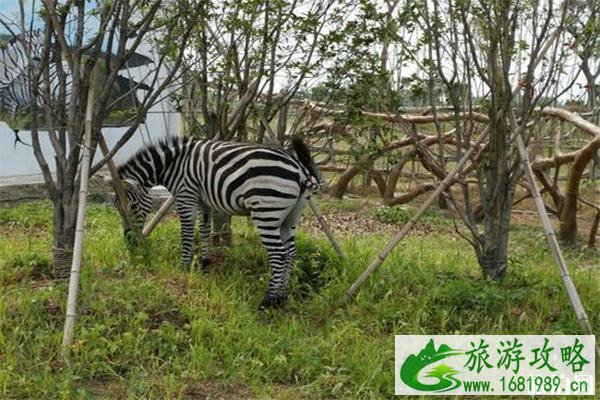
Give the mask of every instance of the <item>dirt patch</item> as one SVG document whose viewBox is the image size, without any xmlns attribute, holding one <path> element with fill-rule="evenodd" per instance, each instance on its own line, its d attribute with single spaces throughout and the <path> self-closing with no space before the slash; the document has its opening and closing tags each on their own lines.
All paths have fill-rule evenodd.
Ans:
<svg viewBox="0 0 600 400">
<path fill-rule="evenodd" d="M 178 297 L 183 297 L 187 294 L 188 290 L 188 286 L 187 281 L 183 279 L 171 278 L 166 281 L 166 285 L 168 288 L 170 293 L 171 293 Z"/>
<path fill-rule="evenodd" d="M 241 384 L 237 384 L 218 382 L 208 380 L 206 381 L 189 385 L 185 393 L 184 399 L 196 400 L 203 399 L 227 400 L 232 399 L 245 399 L 254 398 L 253 394 L 248 388 Z"/>
<path fill-rule="evenodd" d="M 123 381 L 118 380 L 113 377 L 100 375 L 82 384 L 82 387 L 88 391 L 96 398 L 125 398 L 126 394 L 120 387 L 119 383 Z"/>
<path fill-rule="evenodd" d="M 46 198 L 47 194 L 47 191 L 44 183 L 34 183 L 32 184 L 20 184 L 8 186 L 2 186 L 0 189 L 0 203 L 16 202 L 30 200 L 36 200 Z"/>
<path fill-rule="evenodd" d="M 55 320 L 60 320 L 65 317 L 64 316 L 61 307 L 55 300 L 49 299 L 45 299 L 43 303 L 44 310 L 45 310 L 49 317 Z"/>
<path fill-rule="evenodd" d="M 151 330 L 156 330 L 161 326 L 163 322 L 167 322 L 172 324 L 177 327 L 182 328 L 187 324 L 189 324 L 189 318 L 184 314 L 177 308 L 172 308 L 170 309 L 157 311 L 151 314 L 150 315 L 148 321 L 148 328 Z"/>
<path fill-rule="evenodd" d="M 34 239 L 46 237 L 50 228 L 51 227 L 43 225 L 41 226 L 37 225 L 31 226 L 24 226 L 20 222 L 12 221 L 4 224 L 0 224 L 0 234 L 6 237 L 17 238 L 24 236 Z"/>
<path fill-rule="evenodd" d="M 363 216 L 357 213 L 348 211 L 342 212 L 333 212 L 324 216 L 333 232 L 344 235 L 355 234 L 382 233 L 393 233 L 401 228 L 393 224 L 383 223 L 373 218 Z M 319 234 L 323 233 L 319 223 L 314 215 L 311 214 L 307 215 L 303 215 L 300 221 L 299 226 L 304 230 L 312 234 Z"/>
</svg>

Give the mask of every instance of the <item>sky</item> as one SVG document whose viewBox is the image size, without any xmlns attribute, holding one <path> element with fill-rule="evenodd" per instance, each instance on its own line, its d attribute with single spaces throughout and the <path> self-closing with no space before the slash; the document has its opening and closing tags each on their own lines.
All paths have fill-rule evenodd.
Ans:
<svg viewBox="0 0 600 400">
<path fill-rule="evenodd" d="M 18 21 L 19 7 L 18 0 L 0 0 L 0 18 L 6 21 L 9 20 Z M 582 95 L 584 91 L 583 86 L 585 83 L 583 76 L 579 76 L 575 85 L 566 93 L 561 98 L 563 101 L 570 97 L 578 97 Z M 30 22 L 32 4 L 37 9 L 43 0 L 24 0 L 26 12 L 26 23 Z M 402 76 L 408 76 L 420 69 L 415 65 L 409 66 L 403 69 Z M 86 29 L 89 30 L 97 29 L 98 25 L 94 18 L 90 18 L 86 23 Z M 575 68 L 578 61 L 575 57 L 568 61 L 568 69 Z M 34 27 L 41 27 L 41 20 L 38 18 L 34 18 Z M 5 27 L 0 24 L 0 34 L 8 33 Z M 564 75 L 559 83 L 559 88 L 563 82 L 570 81 Z M 284 84 L 285 77 L 281 77 L 278 87 Z M 394 51 L 393 48 L 389 59 L 394 59 Z M 15 26 L 14 31 L 20 30 Z"/>
<path fill-rule="evenodd" d="M 19 4 L 18 0 L 0 0 L 0 18 L 6 21 L 12 21 L 15 25 L 19 20 Z M 31 22 L 32 12 L 32 7 L 36 10 L 38 10 L 43 0 L 24 0 L 25 16 L 25 22 L 28 26 Z M 95 17 L 89 17 L 85 22 L 85 26 L 87 31 L 97 30 L 99 25 L 97 22 Z M 33 20 L 33 28 L 42 28 L 43 24 L 42 20 L 36 16 Z M 0 34 L 5 34 L 9 33 L 4 26 L 0 25 Z M 86 2 L 86 9 L 92 9 L 93 4 Z M 11 27 L 15 32 L 20 31 L 19 27 L 16 25 Z"/>
<path fill-rule="evenodd" d="M 0 0 L 0 16 L 5 20 L 18 21 L 19 15 L 19 4 L 18 0 Z M 37 8 L 41 0 L 26 0 L 24 1 L 26 12 L 26 23 L 28 23 L 31 15 L 31 8 L 33 3 Z M 0 33 L 8 33 L 4 26 L 0 26 Z M 34 24 L 39 26 L 41 22 L 34 20 Z"/>
</svg>

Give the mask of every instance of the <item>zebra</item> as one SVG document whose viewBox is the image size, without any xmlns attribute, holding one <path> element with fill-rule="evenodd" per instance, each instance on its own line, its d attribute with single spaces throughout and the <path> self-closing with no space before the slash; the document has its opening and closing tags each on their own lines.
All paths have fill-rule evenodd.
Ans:
<svg viewBox="0 0 600 400">
<path fill-rule="evenodd" d="M 142 149 L 118 168 L 118 173 L 125 186 L 135 225 L 141 229 L 152 205 L 148 190 L 155 186 L 165 186 L 176 199 L 176 211 L 180 219 L 181 229 L 181 267 L 186 271 L 192 266 L 195 216 L 200 213 L 200 241 L 203 268 L 208 264 L 209 245 L 208 241 L 211 230 L 211 213 L 250 216 L 258 229 L 262 243 L 266 249 L 272 273 L 266 293 L 261 303 L 260 308 L 281 306 L 287 298 L 289 277 L 296 255 L 295 228 L 305 203 L 312 193 L 322 188 L 324 183 L 321 173 L 314 164 L 309 149 L 300 138 L 291 139 L 291 152 L 282 148 L 233 142 L 176 137 Z"/>
</svg>

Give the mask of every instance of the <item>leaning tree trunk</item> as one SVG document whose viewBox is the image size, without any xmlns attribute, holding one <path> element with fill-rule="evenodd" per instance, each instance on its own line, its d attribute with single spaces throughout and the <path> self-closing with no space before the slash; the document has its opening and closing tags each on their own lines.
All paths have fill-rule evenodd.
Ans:
<svg viewBox="0 0 600 400">
<path fill-rule="evenodd" d="M 368 153 L 362 155 L 356 162 L 343 173 L 339 177 L 336 183 L 331 186 L 329 193 L 332 197 L 336 198 L 341 199 L 346 192 L 348 186 L 354 177 L 363 169 L 373 162 L 377 155 Z"/>
<path fill-rule="evenodd" d="M 561 211 L 560 220 L 560 237 L 566 242 L 570 244 L 575 244 L 577 237 L 577 211 L 579 187 L 586 166 L 592 159 L 599 146 L 585 146 L 576 156 L 570 171 L 565 192 L 564 203 Z M 594 142 L 600 143 L 600 139 Z"/>
<path fill-rule="evenodd" d="M 583 59 L 581 65 L 581 70 L 585 77 L 587 83 L 585 87 L 587 92 L 588 99 L 587 100 L 587 104 L 590 109 L 594 109 L 596 105 L 596 100 L 597 96 L 596 89 L 597 91 L 596 82 L 596 76 L 591 72 L 589 62 L 590 57 L 589 55 Z"/>
<path fill-rule="evenodd" d="M 575 244 L 577 237 L 577 211 L 579 187 L 586 167 L 596 156 L 597 151 L 600 149 L 600 128 L 579 116 L 561 109 L 551 108 L 547 107 L 543 109 L 543 113 L 551 116 L 555 116 L 571 123 L 577 127 L 593 135 L 593 139 L 580 149 L 566 154 L 557 155 L 552 159 L 544 159 L 536 161 L 537 169 L 542 171 L 550 166 L 554 166 L 558 169 L 562 163 L 573 161 L 567 181 L 564 198 L 560 210 L 560 238 L 571 244 Z M 547 179 L 541 179 L 545 187 L 550 186 Z"/>
</svg>

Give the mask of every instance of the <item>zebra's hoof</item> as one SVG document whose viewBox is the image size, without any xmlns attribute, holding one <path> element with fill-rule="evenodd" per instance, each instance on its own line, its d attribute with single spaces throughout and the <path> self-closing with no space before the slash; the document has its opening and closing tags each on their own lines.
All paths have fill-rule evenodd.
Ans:
<svg viewBox="0 0 600 400">
<path fill-rule="evenodd" d="M 278 296 L 274 296 L 266 295 L 263 299 L 259 307 L 260 310 L 265 310 L 271 308 L 273 309 L 282 307 L 285 303 L 287 299 L 287 296 L 283 295 Z"/>
</svg>

